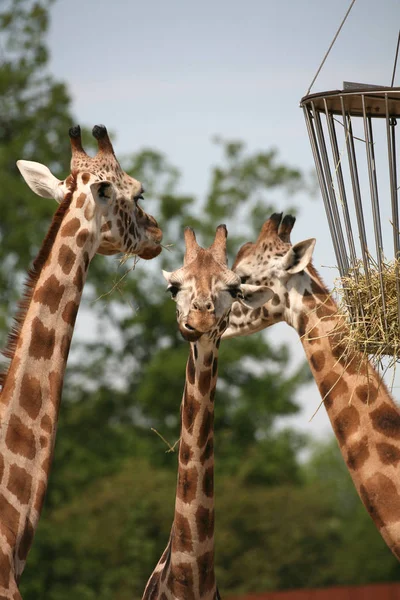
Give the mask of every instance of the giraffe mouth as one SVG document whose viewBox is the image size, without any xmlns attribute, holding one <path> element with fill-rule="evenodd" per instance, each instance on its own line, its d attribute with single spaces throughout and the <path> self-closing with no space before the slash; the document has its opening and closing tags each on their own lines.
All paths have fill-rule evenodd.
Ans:
<svg viewBox="0 0 400 600">
<path fill-rule="evenodd" d="M 197 330 L 187 323 L 182 324 L 184 325 L 179 326 L 179 329 L 182 336 L 186 341 L 192 342 L 196 341 L 202 336 L 204 332 L 201 332 Z"/>
</svg>

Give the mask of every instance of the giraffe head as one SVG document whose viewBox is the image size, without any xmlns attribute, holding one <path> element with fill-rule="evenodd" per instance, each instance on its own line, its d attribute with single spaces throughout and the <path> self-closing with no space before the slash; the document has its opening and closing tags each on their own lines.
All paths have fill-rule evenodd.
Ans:
<svg viewBox="0 0 400 600">
<path fill-rule="evenodd" d="M 272 297 L 272 292 L 265 286 L 258 286 L 241 284 L 240 277 L 227 267 L 226 248 L 227 229 L 223 224 L 217 227 L 214 241 L 210 247 L 206 249 L 201 248 L 197 243 L 194 231 L 190 228 L 185 229 L 185 239 L 186 249 L 183 267 L 171 273 L 163 271 L 164 276 L 168 283 L 168 290 L 177 305 L 177 318 L 180 331 L 183 337 L 189 341 L 195 341 L 204 336 L 213 339 L 220 337 L 226 328 L 232 304 L 237 301 L 249 307 L 261 306 Z"/>
<path fill-rule="evenodd" d="M 265 222 L 255 243 L 249 242 L 241 247 L 236 257 L 232 270 L 239 276 L 242 283 L 268 286 L 273 292 L 272 299 L 264 307 L 252 311 L 242 305 L 234 304 L 230 325 L 225 337 L 230 337 L 234 335 L 249 334 L 249 327 L 253 333 L 280 321 L 285 321 L 292 325 L 295 317 L 297 299 L 300 309 L 302 304 L 303 296 L 311 293 L 310 286 L 310 278 L 304 271 L 310 264 L 315 243 L 315 239 L 308 239 L 292 245 L 290 241 L 290 234 L 296 219 L 290 215 L 286 215 L 282 221 L 282 213 L 273 215 Z"/>
<path fill-rule="evenodd" d="M 94 216 L 97 210 L 101 216 L 101 233 L 99 246 L 97 252 L 103 254 L 115 254 L 120 252 L 138 255 L 142 258 L 149 259 L 153 258 L 161 252 L 162 233 L 154 217 L 144 212 L 137 202 L 143 198 L 143 187 L 141 183 L 124 172 L 115 156 L 106 128 L 101 125 L 96 125 L 92 132 L 98 143 L 98 151 L 95 157 L 88 156 L 82 146 L 80 126 L 72 127 L 69 131 L 72 152 L 71 165 L 71 174 L 63 181 L 57 179 L 45 165 L 30 161 L 18 160 L 17 165 L 28 186 L 40 197 L 53 198 L 60 204 L 69 192 L 73 192 L 77 194 L 81 192 L 90 197 L 91 210 Z"/>
</svg>

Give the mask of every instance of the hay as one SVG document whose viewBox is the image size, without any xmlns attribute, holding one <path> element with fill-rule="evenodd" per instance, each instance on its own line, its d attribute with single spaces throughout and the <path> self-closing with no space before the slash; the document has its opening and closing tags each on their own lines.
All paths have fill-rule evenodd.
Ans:
<svg viewBox="0 0 400 600">
<path fill-rule="evenodd" d="M 350 353 L 355 350 L 370 356 L 375 363 L 379 363 L 385 356 L 389 356 L 390 366 L 394 365 L 400 358 L 400 333 L 398 295 L 400 270 L 400 259 L 389 261 L 384 261 L 382 265 L 382 275 L 384 295 L 384 301 L 382 294 L 380 271 L 376 262 L 369 256 L 368 275 L 365 272 L 363 264 L 360 260 L 354 268 L 350 270 L 347 276 L 340 278 L 339 282 L 335 289 L 340 299 L 340 308 L 347 315 L 349 326 L 347 337 L 344 341 Z"/>
</svg>

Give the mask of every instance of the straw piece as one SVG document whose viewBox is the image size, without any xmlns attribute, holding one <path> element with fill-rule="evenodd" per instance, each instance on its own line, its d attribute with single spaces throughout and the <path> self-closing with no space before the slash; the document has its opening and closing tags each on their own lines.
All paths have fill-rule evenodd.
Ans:
<svg viewBox="0 0 400 600">
<path fill-rule="evenodd" d="M 386 324 L 380 280 L 380 273 L 376 261 L 369 255 L 369 273 L 367 278 L 361 261 L 344 277 L 340 278 L 335 288 L 340 300 L 339 305 L 342 312 L 347 316 L 349 325 L 344 342 L 349 352 L 358 351 L 369 356 L 375 364 L 381 363 L 382 357 L 390 356 L 390 366 L 394 365 L 400 358 L 400 326 L 398 318 L 398 301 L 396 281 L 400 272 L 400 260 L 382 260 L 382 272 L 386 317 Z"/>
</svg>

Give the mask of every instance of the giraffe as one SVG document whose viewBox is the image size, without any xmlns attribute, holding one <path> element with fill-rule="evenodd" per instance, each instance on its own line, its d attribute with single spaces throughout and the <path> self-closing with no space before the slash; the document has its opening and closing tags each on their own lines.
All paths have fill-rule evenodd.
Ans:
<svg viewBox="0 0 400 600">
<path fill-rule="evenodd" d="M 260 309 L 250 310 L 236 302 L 232 308 L 229 325 L 223 336 L 227 338 L 253 333 L 283 320 L 297 331 L 332 425 L 338 444 L 359 496 L 385 541 L 396 557 L 400 560 L 400 413 L 379 374 L 364 355 L 355 351 L 346 354 L 343 338 L 347 328 L 346 319 L 342 316 L 311 261 L 315 239 L 310 239 L 291 245 L 290 234 L 296 219 L 290 215 L 274 214 L 264 224 L 255 243 L 248 242 L 239 250 L 232 268 L 245 282 L 268 285 L 274 292 L 272 300 Z"/>
<path fill-rule="evenodd" d="M 133 253 L 147 259 L 159 255 L 162 234 L 154 218 L 143 211 L 137 203 L 143 192 L 142 184 L 123 172 L 115 156 L 105 126 L 95 126 L 92 133 L 98 142 L 98 154 L 92 159 L 82 148 L 80 128 L 76 126 L 69 130 L 72 151 L 71 174 L 63 181 L 58 180 L 45 165 L 29 161 L 17 161 L 18 168 L 30 188 L 40 196 L 55 199 L 60 203 L 41 248 L 28 275 L 25 292 L 17 313 L 15 326 L 10 335 L 5 353 L 10 360 L 7 371 L 1 377 L 0 413 L 0 599 L 21 599 L 18 584 L 42 509 L 52 459 L 63 379 L 75 321 L 89 265 L 95 254 Z"/>
<path fill-rule="evenodd" d="M 227 268 L 226 251 L 227 230 L 223 224 L 217 228 L 214 241 L 207 250 L 198 245 L 193 230 L 186 227 L 185 234 L 186 251 L 183 267 L 171 273 L 163 272 L 170 292 L 177 305 L 177 316 L 178 326 L 183 338 L 191 343 L 186 369 L 186 378 L 181 408 L 181 432 L 178 463 L 178 475 L 174 518 L 168 545 L 149 580 L 145 589 L 143 600 L 213 600 L 219 597 L 216 585 L 214 569 L 214 398 L 217 380 L 218 351 L 222 334 L 227 326 L 229 312 L 235 299 L 252 307 L 262 306 L 273 294 L 266 286 L 241 285 L 240 278 Z"/>
</svg>

